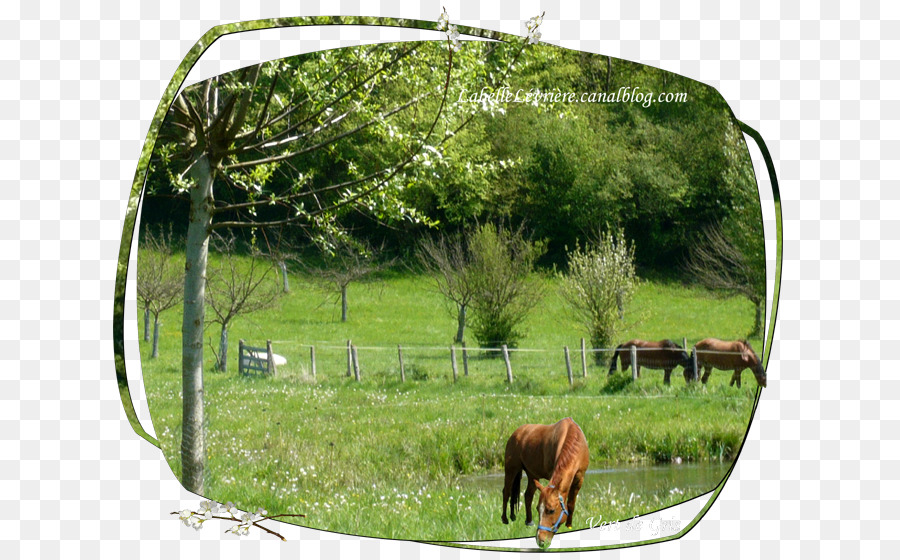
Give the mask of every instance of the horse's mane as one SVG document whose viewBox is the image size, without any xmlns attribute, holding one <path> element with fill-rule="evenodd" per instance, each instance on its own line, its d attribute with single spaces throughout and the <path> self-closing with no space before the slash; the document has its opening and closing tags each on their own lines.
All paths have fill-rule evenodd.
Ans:
<svg viewBox="0 0 900 560">
<path fill-rule="evenodd" d="M 577 425 L 572 420 L 572 425 L 567 431 L 565 440 L 557 458 L 552 478 L 550 484 L 558 485 L 560 481 L 557 478 L 558 473 L 564 472 L 580 451 L 580 440 L 574 432 L 573 427 L 577 428 Z"/>
<path fill-rule="evenodd" d="M 661 341 L 661 343 L 662 347 L 669 348 L 682 348 L 679 345 L 670 339 L 665 339 Z"/>
<path fill-rule="evenodd" d="M 759 360 L 758 356 L 755 351 L 746 339 L 739 339 L 739 342 L 743 344 L 756 359 Z"/>
</svg>

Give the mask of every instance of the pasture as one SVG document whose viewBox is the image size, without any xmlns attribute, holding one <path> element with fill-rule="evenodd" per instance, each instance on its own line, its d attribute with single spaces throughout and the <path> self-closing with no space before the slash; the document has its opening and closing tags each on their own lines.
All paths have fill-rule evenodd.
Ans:
<svg viewBox="0 0 900 560">
<path fill-rule="evenodd" d="M 273 310 L 237 319 L 231 328 L 228 372 L 214 372 L 211 348 L 218 343 L 217 327 L 209 326 L 205 362 L 205 389 L 207 421 L 207 497 L 249 510 L 262 507 L 273 513 L 305 513 L 302 525 L 346 533 L 423 540 L 479 540 L 534 536 L 534 529 L 523 527 L 524 514 L 508 526 L 500 523 L 502 476 L 504 444 L 514 429 L 522 423 L 551 423 L 570 415 L 583 429 L 590 447 L 591 469 L 626 469 L 677 461 L 722 465 L 724 470 L 739 450 L 749 420 L 757 382 L 747 370 L 742 389 L 727 387 L 731 373 L 715 371 L 707 387 L 686 386 L 678 368 L 669 387 L 663 385 L 660 371 L 644 370 L 636 383 L 622 373 L 607 379 L 608 356 L 598 363 L 588 360 L 588 376 L 582 379 L 579 344 L 582 334 L 557 293 L 554 280 L 544 278 L 545 296 L 530 317 L 522 349 L 511 357 L 515 381 L 507 384 L 503 361 L 470 348 L 470 376 L 464 376 L 459 356 L 459 379 L 453 383 L 449 352 L 456 321 L 426 279 L 409 273 L 385 273 L 372 285 L 351 285 L 349 322 L 340 323 L 340 304 L 292 277 L 292 289 Z M 753 323 L 753 306 L 744 299 L 714 299 L 702 290 L 661 282 L 643 282 L 625 316 L 633 324 L 621 337 L 696 341 L 706 337 L 742 338 Z M 180 307 L 163 313 L 159 359 L 149 360 L 149 344 L 141 343 L 143 375 L 156 434 L 174 474 L 179 477 L 181 360 Z M 595 483 L 580 495 L 573 528 L 584 527 L 589 517 L 611 521 L 647 513 L 705 492 L 719 482 L 722 470 L 713 470 L 707 485 L 681 482 L 675 468 L 666 484 L 636 487 L 626 482 Z M 237 340 L 260 346 L 270 339 L 276 352 L 289 360 L 274 377 L 240 377 L 237 372 Z M 362 381 L 347 376 L 346 340 L 359 347 Z M 565 345 L 570 346 L 576 383 L 570 389 L 562 353 Z M 396 345 L 405 347 L 406 382 L 400 382 Z M 316 345 L 317 376 L 309 375 L 309 344 Z M 760 340 L 749 341 L 761 353 Z"/>
</svg>

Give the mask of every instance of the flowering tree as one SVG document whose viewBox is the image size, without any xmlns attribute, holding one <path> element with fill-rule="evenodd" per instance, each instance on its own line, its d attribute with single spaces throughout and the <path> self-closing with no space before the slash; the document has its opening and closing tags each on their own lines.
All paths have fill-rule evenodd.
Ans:
<svg viewBox="0 0 900 560">
<path fill-rule="evenodd" d="M 618 229 L 601 235 L 598 242 L 583 249 L 579 247 L 569 253 L 567 274 L 561 276 L 561 294 L 589 334 L 593 348 L 607 348 L 614 342 L 624 310 L 633 293 L 636 281 L 634 262 L 634 246 L 629 244 L 625 238 L 623 230 Z M 600 354 L 595 352 L 595 359 L 600 360 Z"/>
</svg>

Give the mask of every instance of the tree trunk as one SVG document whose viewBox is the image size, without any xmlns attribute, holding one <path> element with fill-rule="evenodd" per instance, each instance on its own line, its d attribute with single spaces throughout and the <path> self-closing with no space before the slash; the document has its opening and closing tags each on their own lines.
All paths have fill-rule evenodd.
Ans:
<svg viewBox="0 0 900 560">
<path fill-rule="evenodd" d="M 150 335 L 149 331 L 150 323 L 150 309 L 147 307 L 145 307 L 144 312 L 144 334 L 143 338 L 144 342 L 150 342 Z"/>
<path fill-rule="evenodd" d="M 159 354 L 158 352 L 159 330 L 160 325 L 158 315 L 155 315 L 154 320 L 154 324 L 153 337 L 151 358 L 153 359 L 158 358 Z"/>
<path fill-rule="evenodd" d="M 341 292 L 342 310 L 341 321 L 346 322 L 347 320 L 348 310 L 347 285 L 341 287 Z"/>
<path fill-rule="evenodd" d="M 227 372 L 227 343 L 228 339 L 227 324 L 223 324 L 221 330 L 218 360 L 219 371 L 223 372 Z"/>
<path fill-rule="evenodd" d="M 289 293 L 289 281 L 287 271 L 286 263 L 282 261 L 278 263 L 282 273 L 283 285 L 283 293 Z"/>
<path fill-rule="evenodd" d="M 459 305 L 458 312 L 458 328 L 455 341 L 458 343 L 462 343 L 464 340 L 464 332 L 466 324 L 466 320 L 467 306 L 463 304 Z"/>
<path fill-rule="evenodd" d="M 203 430 L 204 414 L 203 375 L 203 341 L 205 293 L 209 238 L 213 204 L 213 177 L 210 163 L 206 155 L 202 155 L 191 167 L 191 175 L 196 183 L 190 190 L 189 224 L 185 252 L 184 306 L 182 332 L 182 382 L 183 404 L 181 453 L 182 465 L 182 485 L 188 490 L 202 495 L 204 484 L 205 450 L 205 439 Z"/>
</svg>

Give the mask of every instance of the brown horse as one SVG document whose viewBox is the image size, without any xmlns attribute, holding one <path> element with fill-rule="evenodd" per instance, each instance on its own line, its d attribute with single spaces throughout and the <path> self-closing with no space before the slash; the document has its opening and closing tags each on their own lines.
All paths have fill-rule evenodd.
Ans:
<svg viewBox="0 0 900 560">
<path fill-rule="evenodd" d="M 631 367 L 631 358 L 630 347 L 634 345 L 637 349 L 636 355 L 637 359 L 637 374 L 639 378 L 641 366 L 650 369 L 662 369 L 664 373 L 664 384 L 669 385 L 671 372 L 679 365 L 683 367 L 683 373 L 686 383 L 691 381 L 696 376 L 693 367 L 693 361 L 685 350 L 674 342 L 668 339 L 660 341 L 649 341 L 634 339 L 619 345 L 615 350 L 610 365 L 608 375 L 612 375 L 615 371 L 617 358 L 621 361 L 622 370 L 626 370 Z"/>
<path fill-rule="evenodd" d="M 571 418 L 565 418 L 552 425 L 526 424 L 516 429 L 507 442 L 505 454 L 505 482 L 503 492 L 503 505 L 502 522 L 507 525 L 507 503 L 510 503 L 510 518 L 515 522 L 519 498 L 521 477 L 523 469 L 528 479 L 525 495 L 526 526 L 533 526 L 532 515 L 532 501 L 536 488 L 540 493 L 538 503 L 539 523 L 535 538 L 540 549 L 546 549 L 562 523 L 571 529 L 576 499 L 589 463 L 589 449 L 583 432 Z M 550 481 L 545 487 L 538 481 L 542 478 Z"/>
<path fill-rule="evenodd" d="M 713 368 L 723 370 L 733 370 L 733 375 L 730 383 L 731 387 L 736 383 L 739 389 L 741 385 L 741 374 L 743 370 L 750 368 L 760 386 L 766 387 L 766 372 L 759 358 L 746 340 L 724 341 L 713 338 L 706 338 L 695 345 L 697 357 L 698 368 L 703 369 L 702 383 L 706 384 Z"/>
</svg>

